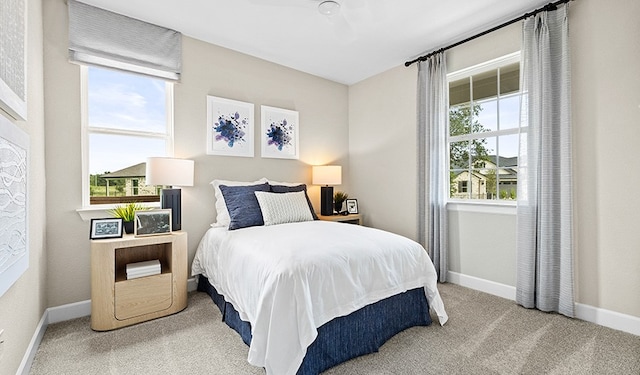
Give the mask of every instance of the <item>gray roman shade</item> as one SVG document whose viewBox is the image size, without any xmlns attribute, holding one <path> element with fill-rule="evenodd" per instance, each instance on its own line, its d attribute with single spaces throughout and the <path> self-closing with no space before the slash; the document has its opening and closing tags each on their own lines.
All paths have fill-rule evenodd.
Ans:
<svg viewBox="0 0 640 375">
<path fill-rule="evenodd" d="M 179 80 L 181 71 L 181 33 L 176 31 L 148 23 L 73 0 L 69 0 L 69 57 L 71 62 L 109 67 L 153 76 L 169 80 Z"/>
</svg>

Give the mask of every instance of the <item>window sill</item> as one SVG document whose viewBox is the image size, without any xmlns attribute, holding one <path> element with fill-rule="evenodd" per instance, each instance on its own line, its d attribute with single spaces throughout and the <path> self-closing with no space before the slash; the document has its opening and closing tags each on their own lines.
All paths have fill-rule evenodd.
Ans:
<svg viewBox="0 0 640 375">
<path fill-rule="evenodd" d="M 119 205 L 116 204 L 110 204 L 108 205 L 98 205 L 88 206 L 80 208 L 75 211 L 79 214 L 83 221 L 89 221 L 92 219 L 105 218 L 109 218 L 114 217 L 108 211 Z M 152 208 L 160 208 L 160 204 L 158 201 L 153 203 L 142 203 L 142 205 Z"/>
<path fill-rule="evenodd" d="M 515 215 L 517 210 L 516 202 L 508 202 L 504 201 L 500 202 L 490 201 L 492 202 L 474 201 L 448 201 L 446 205 L 448 211 L 469 212 L 500 214 Z"/>
</svg>

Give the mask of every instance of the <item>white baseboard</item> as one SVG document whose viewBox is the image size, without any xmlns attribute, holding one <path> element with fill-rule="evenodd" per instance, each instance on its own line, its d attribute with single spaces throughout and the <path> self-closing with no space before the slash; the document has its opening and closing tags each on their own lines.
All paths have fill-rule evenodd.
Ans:
<svg viewBox="0 0 640 375">
<path fill-rule="evenodd" d="M 640 317 L 637 317 L 620 313 L 613 311 L 599 308 L 584 304 L 576 303 L 575 306 L 575 310 L 576 318 L 598 324 L 610 328 L 630 333 L 635 335 L 640 336 Z"/>
<path fill-rule="evenodd" d="M 91 315 L 91 300 L 87 300 L 55 307 L 49 308 L 47 309 L 48 315 L 47 324 L 52 324 Z"/>
<path fill-rule="evenodd" d="M 48 320 L 48 310 L 45 310 L 44 314 L 38 324 L 19 367 L 17 371 L 16 370 L 16 375 L 28 375 L 29 373 L 38 348 L 41 342 L 45 332 L 48 325 L 47 318 Z"/>
<path fill-rule="evenodd" d="M 575 310 L 576 318 L 610 328 L 640 336 L 640 317 L 637 317 L 579 303 L 575 303 Z M 471 276 L 449 271 L 447 275 L 448 282 L 511 300 L 515 301 L 516 292 L 516 288 L 511 286 Z"/>
<path fill-rule="evenodd" d="M 481 291 L 490 294 L 515 301 L 516 293 L 515 287 L 467 275 L 450 271 L 447 272 L 447 281 L 459 285 L 472 289 Z"/>
</svg>

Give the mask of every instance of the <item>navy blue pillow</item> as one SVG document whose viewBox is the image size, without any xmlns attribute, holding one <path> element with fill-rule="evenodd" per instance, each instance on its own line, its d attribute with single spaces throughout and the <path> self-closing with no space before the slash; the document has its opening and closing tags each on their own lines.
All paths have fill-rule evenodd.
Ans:
<svg viewBox="0 0 640 375">
<path fill-rule="evenodd" d="M 304 191 L 307 202 L 313 218 L 315 220 L 319 220 L 315 212 L 312 204 L 308 196 L 306 187 L 305 183 L 300 185 L 291 186 L 279 185 L 271 185 L 271 191 L 275 193 L 280 193 L 297 192 Z"/>
<path fill-rule="evenodd" d="M 245 186 L 232 186 L 220 185 L 219 187 L 223 195 L 226 206 L 230 216 L 229 230 L 233 230 L 247 227 L 264 225 L 262 214 L 259 204 L 255 195 L 256 191 L 270 192 L 270 187 L 268 183 Z"/>
</svg>

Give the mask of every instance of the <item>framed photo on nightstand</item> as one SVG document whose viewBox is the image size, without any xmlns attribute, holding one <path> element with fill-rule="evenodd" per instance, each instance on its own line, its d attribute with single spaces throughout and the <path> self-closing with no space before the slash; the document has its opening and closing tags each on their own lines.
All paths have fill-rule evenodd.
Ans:
<svg viewBox="0 0 640 375">
<path fill-rule="evenodd" d="M 358 208 L 357 199 L 346 199 L 346 205 L 348 214 L 358 214 Z"/>
<path fill-rule="evenodd" d="M 91 219 L 91 223 L 90 238 L 91 240 L 113 238 L 121 238 L 123 235 L 123 220 L 120 218 L 109 218 L 105 219 Z"/>
<path fill-rule="evenodd" d="M 142 211 L 135 211 L 134 228 L 134 235 L 138 237 L 154 235 L 159 235 L 171 233 L 172 227 L 171 209 L 154 209 L 156 210 Z"/>
</svg>

